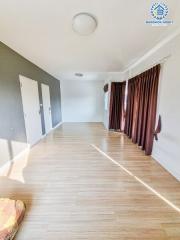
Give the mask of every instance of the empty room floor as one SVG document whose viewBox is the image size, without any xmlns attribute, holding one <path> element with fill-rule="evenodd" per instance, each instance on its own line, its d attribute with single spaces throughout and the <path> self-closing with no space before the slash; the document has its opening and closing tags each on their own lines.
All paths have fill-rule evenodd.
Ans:
<svg viewBox="0 0 180 240">
<path fill-rule="evenodd" d="M 21 199 L 26 203 L 27 209 L 26 215 L 16 239 L 21 240 L 43 239 L 58 240 L 89 239 L 93 240 L 126 239 L 136 239 L 140 240 L 151 239 L 156 240 L 167 239 L 176 240 L 180 239 L 180 191 L 179 182 L 174 178 L 155 161 L 150 157 L 145 156 L 143 152 L 126 137 L 119 133 L 107 132 L 101 123 L 65 123 L 51 133 L 27 153 L 27 158 L 23 158 L 21 162 L 13 164 L 6 174 L 0 178 L 0 182 L 1 196 Z"/>
</svg>

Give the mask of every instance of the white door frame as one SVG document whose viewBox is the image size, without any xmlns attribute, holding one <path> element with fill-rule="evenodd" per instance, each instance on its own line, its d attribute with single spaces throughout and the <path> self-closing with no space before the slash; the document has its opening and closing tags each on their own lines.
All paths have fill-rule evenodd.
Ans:
<svg viewBox="0 0 180 240">
<path fill-rule="evenodd" d="M 44 115 L 44 120 L 45 128 L 46 136 L 52 129 L 52 120 L 51 107 L 50 94 L 50 90 L 49 85 L 45 84 L 42 83 L 41 85 L 42 95 L 42 99 Z"/>
</svg>

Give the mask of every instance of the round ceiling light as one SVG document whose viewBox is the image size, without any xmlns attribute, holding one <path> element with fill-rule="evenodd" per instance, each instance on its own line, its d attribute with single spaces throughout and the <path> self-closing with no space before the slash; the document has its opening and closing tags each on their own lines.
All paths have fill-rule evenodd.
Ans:
<svg viewBox="0 0 180 240">
<path fill-rule="evenodd" d="M 76 15 L 75 16 L 73 19 L 73 30 L 77 33 L 81 35 L 89 35 L 94 32 L 97 27 L 97 21 L 95 17 L 88 13 L 80 13 Z"/>
</svg>

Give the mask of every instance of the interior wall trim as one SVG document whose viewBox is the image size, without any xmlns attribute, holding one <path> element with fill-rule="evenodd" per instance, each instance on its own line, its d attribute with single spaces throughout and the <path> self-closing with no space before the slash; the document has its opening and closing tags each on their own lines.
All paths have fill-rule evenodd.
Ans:
<svg viewBox="0 0 180 240">
<path fill-rule="evenodd" d="M 52 130 L 54 130 L 61 126 L 63 123 L 62 121 L 59 123 L 54 127 L 53 128 Z"/>
<path fill-rule="evenodd" d="M 161 41 L 155 45 L 155 46 L 145 53 L 145 54 L 132 64 L 128 66 L 125 70 L 120 73 L 125 74 L 127 73 L 140 64 L 146 60 L 160 49 L 165 45 L 171 41 L 172 40 L 179 35 L 180 35 L 180 28 L 177 29 L 170 34 Z"/>
<path fill-rule="evenodd" d="M 63 123 L 64 122 L 59 122 L 61 123 L 58 123 L 55 127 L 54 126 L 48 134 L 43 134 L 41 138 L 42 139 L 46 137 L 48 135 L 54 130 L 61 126 Z"/>
</svg>

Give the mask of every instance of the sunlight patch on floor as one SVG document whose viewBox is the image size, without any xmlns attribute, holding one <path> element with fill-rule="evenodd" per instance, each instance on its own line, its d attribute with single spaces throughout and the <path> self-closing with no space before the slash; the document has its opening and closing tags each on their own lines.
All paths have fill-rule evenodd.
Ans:
<svg viewBox="0 0 180 240">
<path fill-rule="evenodd" d="M 130 171 L 122 165 L 116 161 L 108 155 L 95 145 L 93 144 L 90 145 L 95 149 L 102 155 L 111 161 L 111 162 L 119 167 L 129 175 L 133 177 L 134 179 L 145 187 L 159 198 L 162 200 L 172 208 L 178 212 L 180 213 L 180 208 L 175 205 L 170 201 L 164 197 L 158 192 L 153 188 L 150 186 L 145 182 L 138 177 L 136 176 Z"/>
<path fill-rule="evenodd" d="M 25 150 L 16 157 L 11 161 L 8 161 L 4 166 L 0 168 L 0 177 L 7 177 L 9 179 L 18 181 L 22 183 L 25 183 L 23 172 L 26 167 L 28 163 L 29 154 L 30 150 L 30 147 L 26 147 L 28 148 Z"/>
</svg>

